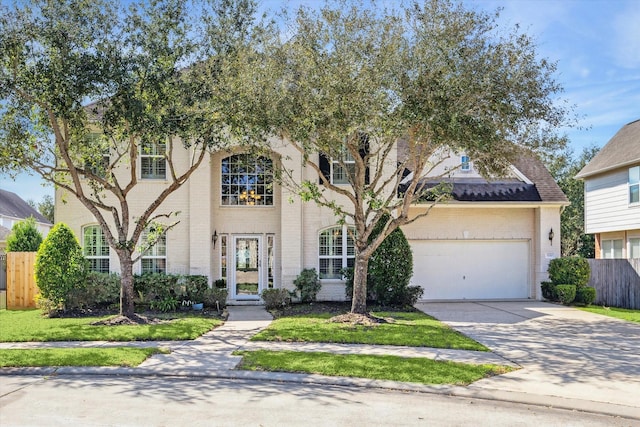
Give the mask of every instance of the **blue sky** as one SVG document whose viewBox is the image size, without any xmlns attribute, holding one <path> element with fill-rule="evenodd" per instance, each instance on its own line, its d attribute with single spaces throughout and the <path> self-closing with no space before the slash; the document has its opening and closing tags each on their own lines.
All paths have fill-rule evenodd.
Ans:
<svg viewBox="0 0 640 427">
<path fill-rule="evenodd" d="M 566 90 L 561 96 L 574 106 L 580 119 L 580 128 L 564 130 L 569 138 L 571 147 L 578 153 L 585 147 L 593 145 L 601 147 L 624 125 L 640 117 L 640 0 L 464 0 L 467 6 L 481 10 L 492 11 L 499 7 L 503 8 L 499 22 L 511 27 L 518 23 L 521 29 L 536 40 L 540 55 L 558 63 L 556 78 Z M 53 187 L 43 187 L 37 177 L 21 175 L 14 181 L 9 177 L 0 175 L 0 188 L 14 192 L 24 199 L 40 200 L 46 194 L 53 194 Z M 283 6 L 292 8 L 301 4 L 313 6 L 320 3 L 312 0 L 259 0 L 262 9 L 278 9 Z M 393 4 L 394 0 L 385 0 L 386 4 Z"/>
</svg>

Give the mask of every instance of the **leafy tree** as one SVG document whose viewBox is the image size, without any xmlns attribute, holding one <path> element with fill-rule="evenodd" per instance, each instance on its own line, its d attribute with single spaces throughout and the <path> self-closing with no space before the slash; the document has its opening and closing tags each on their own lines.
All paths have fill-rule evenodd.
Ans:
<svg viewBox="0 0 640 427">
<path fill-rule="evenodd" d="M 38 250 L 43 240 L 42 235 L 37 228 L 36 222 L 33 217 L 30 217 L 14 224 L 10 233 L 7 238 L 6 244 L 7 252 L 34 252 Z"/>
<path fill-rule="evenodd" d="M 70 228 L 65 223 L 58 223 L 50 231 L 37 253 L 35 265 L 35 272 L 36 282 L 42 295 L 57 306 L 64 306 L 67 297 L 72 290 L 83 285 L 85 276 L 87 272 L 87 264 L 77 239 Z"/>
<path fill-rule="evenodd" d="M 122 275 L 121 314 L 133 316 L 133 265 L 141 252 L 135 249 L 144 230 L 152 226 L 155 240 L 175 224 L 171 218 L 177 213 L 162 210 L 162 203 L 185 183 L 211 151 L 235 140 L 238 134 L 248 140 L 252 133 L 234 113 L 236 99 L 229 95 L 230 89 L 239 86 L 241 77 L 235 70 L 235 64 L 244 49 L 254 43 L 254 5 L 251 0 L 189 1 L 185 0 L 138 0 L 125 9 L 116 2 L 101 0 L 88 2 L 31 0 L 19 3 L 11 9 L 3 7 L 0 24 L 0 171 L 13 173 L 28 169 L 55 184 L 58 189 L 77 198 L 96 218 L 110 247 L 118 256 Z M 131 200 L 139 201 L 140 156 L 155 155 L 151 163 L 154 170 L 164 170 L 167 185 L 159 186 L 148 206 L 132 208 Z"/>
<path fill-rule="evenodd" d="M 245 86 L 243 99 L 253 99 L 251 113 L 243 117 L 258 122 L 272 133 L 282 136 L 303 155 L 305 166 L 315 171 L 320 179 L 299 181 L 284 168 L 281 179 L 283 184 L 295 190 L 304 201 L 313 201 L 332 210 L 340 223 L 349 222 L 355 226 L 355 252 L 353 313 L 366 314 L 366 284 L 370 257 L 389 234 L 401 226 L 425 216 L 435 204 L 448 197 L 446 185 L 430 192 L 425 185 L 425 176 L 438 180 L 446 175 L 434 173 L 437 167 L 450 153 L 466 153 L 483 174 L 495 176 L 504 174 L 512 160 L 527 150 L 552 152 L 566 144 L 554 131 L 571 122 L 571 110 L 555 100 L 560 87 L 554 79 L 555 64 L 539 58 L 531 38 L 519 31 L 500 28 L 497 23 L 498 16 L 466 9 L 461 5 L 448 0 L 433 0 L 385 9 L 346 0 L 325 3 L 318 11 L 301 6 L 291 18 L 282 12 L 288 29 L 279 40 L 268 40 L 263 50 L 264 61 L 251 67 L 252 84 Z M 331 160 L 344 172 L 348 185 L 334 183 L 319 160 L 318 153 Z M 370 238 L 376 226 L 382 229 L 376 238 Z"/>
<path fill-rule="evenodd" d="M 576 159 L 572 150 L 567 150 L 561 155 L 548 160 L 547 165 L 552 175 L 571 203 L 563 211 L 561 215 L 561 251 L 563 258 L 577 255 L 587 258 L 595 258 L 595 245 L 593 235 L 585 234 L 584 230 L 584 182 L 573 177 L 598 153 L 599 149 L 593 146 L 584 149 Z"/>
<path fill-rule="evenodd" d="M 54 213 L 55 209 L 55 206 L 53 197 L 49 195 L 45 195 L 40 202 L 37 203 L 33 200 L 30 199 L 26 201 L 30 206 L 37 210 L 42 215 L 46 218 L 53 224 L 55 221 Z"/>
</svg>

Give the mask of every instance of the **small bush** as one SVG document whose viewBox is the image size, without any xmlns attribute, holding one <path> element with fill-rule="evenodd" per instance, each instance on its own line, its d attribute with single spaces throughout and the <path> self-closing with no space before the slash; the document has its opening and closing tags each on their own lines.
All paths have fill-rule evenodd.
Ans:
<svg viewBox="0 0 640 427">
<path fill-rule="evenodd" d="M 144 273 L 146 274 L 134 276 L 134 291 L 143 301 L 151 303 L 171 298 L 182 299 L 186 292 L 184 288 L 185 286 L 181 281 L 180 275 L 169 275 L 161 273 Z"/>
<path fill-rule="evenodd" d="M 583 286 L 576 289 L 575 302 L 583 304 L 587 306 L 591 305 L 596 299 L 596 289 L 592 287 Z"/>
<path fill-rule="evenodd" d="M 551 260 L 548 270 L 550 279 L 555 285 L 564 284 L 574 285 L 577 287 L 585 286 L 588 282 L 590 277 L 590 268 L 587 260 L 580 257 L 565 257 Z"/>
<path fill-rule="evenodd" d="M 293 282 L 300 295 L 300 300 L 303 302 L 312 302 L 316 300 L 317 293 L 320 291 L 321 287 L 317 272 L 314 267 L 311 269 L 304 269 Z"/>
<path fill-rule="evenodd" d="M 35 295 L 34 300 L 37 308 L 41 310 L 43 314 L 49 317 L 55 317 L 62 309 L 62 304 L 57 304 L 46 298 L 40 293 Z"/>
<path fill-rule="evenodd" d="M 273 288 L 271 289 L 266 289 L 262 291 L 261 295 L 260 295 L 265 304 L 266 309 L 273 309 L 280 308 L 284 307 L 290 303 L 290 296 L 289 292 L 285 289 L 277 289 Z"/>
<path fill-rule="evenodd" d="M 198 303 L 204 302 L 205 294 L 209 288 L 208 283 L 208 277 L 201 275 L 190 275 L 183 277 L 185 289 L 183 296 L 186 300 Z"/>
<path fill-rule="evenodd" d="M 396 304 L 397 304 L 403 307 L 408 306 L 414 306 L 423 294 L 425 290 L 420 286 L 415 285 L 411 285 L 404 288 L 401 292 L 397 294 Z"/>
<path fill-rule="evenodd" d="M 67 297 L 66 309 L 106 308 L 119 302 L 120 294 L 120 278 L 118 274 L 114 273 L 109 273 L 89 272 L 86 278 L 83 286 L 72 289 Z"/>
<path fill-rule="evenodd" d="M 163 312 L 167 312 L 176 311 L 180 303 L 177 298 L 172 296 L 169 296 L 162 299 L 157 299 L 153 300 L 150 304 L 150 309 Z"/>
<path fill-rule="evenodd" d="M 30 217 L 14 224 L 6 240 L 6 248 L 7 252 L 37 252 L 43 240 L 42 234 L 38 231 L 35 219 Z"/>
<path fill-rule="evenodd" d="M 226 306 L 226 302 L 228 294 L 227 289 L 219 288 L 208 288 L 204 294 L 204 306 L 208 308 L 222 308 Z"/>
<path fill-rule="evenodd" d="M 88 271 L 88 266 L 77 239 L 69 227 L 62 223 L 57 223 L 52 229 L 38 250 L 35 265 L 35 274 L 37 285 L 43 297 L 55 304 L 65 304 L 66 298 L 73 289 L 84 286 L 84 280 Z"/>
<path fill-rule="evenodd" d="M 560 284 L 555 286 L 558 301 L 566 305 L 567 305 L 574 301 L 576 294 L 576 285 Z"/>
<path fill-rule="evenodd" d="M 226 281 L 224 278 L 220 278 L 220 279 L 215 280 L 214 285 L 215 288 L 224 289 L 226 289 L 227 288 Z"/>
<path fill-rule="evenodd" d="M 557 301 L 556 291 L 555 290 L 556 285 L 555 285 L 551 282 L 547 282 L 546 280 L 545 282 L 541 282 L 541 290 L 543 298 L 547 300 L 553 301 Z"/>
</svg>

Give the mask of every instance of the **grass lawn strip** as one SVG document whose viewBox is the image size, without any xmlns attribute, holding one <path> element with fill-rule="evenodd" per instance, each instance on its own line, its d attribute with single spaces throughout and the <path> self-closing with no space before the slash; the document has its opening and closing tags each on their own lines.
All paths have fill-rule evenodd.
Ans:
<svg viewBox="0 0 640 427">
<path fill-rule="evenodd" d="M 423 358 L 406 358 L 395 356 L 347 355 L 313 352 L 277 351 L 260 350 L 256 351 L 238 351 L 233 353 L 244 357 L 238 369 L 261 371 L 286 372 L 339 376 L 429 384 L 444 384 L 467 385 L 480 379 L 513 371 L 512 367 L 493 365 L 474 365 L 448 361 L 439 361 Z"/>
<path fill-rule="evenodd" d="M 18 311 L 0 310 L 0 342 L 26 342 L 35 341 L 39 342 L 58 341 L 129 341 L 188 340 L 197 338 L 223 322 L 215 318 L 193 317 L 185 317 L 159 324 L 108 326 L 94 326 L 90 324 L 108 317 L 56 318 L 43 317 L 40 310 L 30 310 Z"/>
<path fill-rule="evenodd" d="M 162 353 L 167 353 L 167 350 L 156 348 L 114 347 L 110 348 L 61 348 L 39 349 L 0 349 L 0 367 L 50 367 L 73 366 L 108 366 L 135 367 L 152 355 Z"/>
<path fill-rule="evenodd" d="M 597 306 L 592 306 L 588 307 L 576 307 L 582 310 L 594 313 L 616 318 L 632 322 L 640 323 L 640 310 L 627 309 L 611 307 L 612 308 Z"/>
<path fill-rule="evenodd" d="M 486 347 L 452 329 L 447 325 L 423 313 L 413 312 L 378 312 L 373 314 L 390 320 L 390 323 L 384 323 L 373 327 L 340 323 L 334 323 L 327 321 L 333 314 L 315 314 L 283 317 L 273 321 L 269 327 L 256 335 L 251 339 L 257 341 L 314 342 L 382 345 L 395 345 L 483 351 L 489 351 Z"/>
</svg>

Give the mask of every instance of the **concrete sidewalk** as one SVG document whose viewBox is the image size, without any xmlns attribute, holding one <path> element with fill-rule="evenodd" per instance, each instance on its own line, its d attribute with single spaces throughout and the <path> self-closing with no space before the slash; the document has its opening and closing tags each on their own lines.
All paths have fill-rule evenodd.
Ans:
<svg viewBox="0 0 640 427">
<path fill-rule="evenodd" d="M 514 389 L 510 385 L 513 380 L 499 381 L 504 375 L 477 382 L 467 387 L 455 386 L 434 386 L 388 381 L 314 375 L 268 372 L 258 372 L 235 370 L 242 357 L 231 355 L 234 350 L 252 350 L 259 349 L 330 352 L 345 354 L 391 354 L 403 357 L 422 357 L 440 360 L 449 360 L 467 363 L 488 363 L 517 366 L 524 360 L 515 360 L 512 354 L 410 347 L 308 343 L 249 342 L 250 337 L 268 326 L 272 320 L 271 316 L 263 307 L 253 306 L 228 307 L 229 317 L 225 324 L 193 341 L 135 342 L 118 343 L 114 342 L 0 343 L 0 348 L 89 347 L 121 346 L 166 347 L 172 350 L 170 354 L 154 355 L 136 368 L 116 367 L 7 368 L 0 369 L 0 375 L 109 375 L 202 377 L 308 383 L 354 387 L 368 387 L 453 395 L 472 398 L 489 399 L 616 415 L 640 420 L 640 401 L 635 405 L 624 405 L 585 398 L 577 398 L 569 393 L 565 396 L 553 389 L 552 395 L 547 384 L 535 382 L 537 378 L 544 381 L 544 376 L 537 377 L 535 372 L 526 379 L 525 388 Z M 507 375 L 517 374 L 521 370 Z"/>
</svg>

